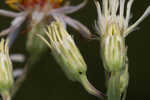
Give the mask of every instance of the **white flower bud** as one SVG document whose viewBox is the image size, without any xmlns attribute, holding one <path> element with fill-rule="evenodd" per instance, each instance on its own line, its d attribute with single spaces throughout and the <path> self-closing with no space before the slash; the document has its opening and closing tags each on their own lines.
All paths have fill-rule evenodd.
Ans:
<svg viewBox="0 0 150 100">
<path fill-rule="evenodd" d="M 60 66 L 68 78 L 73 81 L 77 81 L 80 82 L 87 91 L 88 92 L 91 94 L 101 98 L 101 94 L 100 91 L 99 91 L 90 84 L 87 78 L 86 73 L 87 67 L 83 58 L 75 43 L 73 39 L 68 33 L 65 29 L 60 21 L 55 21 L 57 22 L 52 22 L 50 26 L 48 27 L 48 31 L 46 33 L 49 38 L 50 41 L 49 42 L 44 38 L 40 36 L 45 43 L 50 47 L 53 55 Z"/>
<path fill-rule="evenodd" d="M 112 25 L 111 25 L 108 30 L 108 33 L 110 34 L 107 34 L 103 36 L 102 35 L 101 42 L 101 46 L 102 52 L 101 52 L 105 69 L 109 72 L 115 71 L 119 71 L 120 70 L 124 67 L 126 55 L 125 41 L 123 37 L 118 34 L 119 33 L 120 33 L 117 27 L 118 26 Z"/>
</svg>

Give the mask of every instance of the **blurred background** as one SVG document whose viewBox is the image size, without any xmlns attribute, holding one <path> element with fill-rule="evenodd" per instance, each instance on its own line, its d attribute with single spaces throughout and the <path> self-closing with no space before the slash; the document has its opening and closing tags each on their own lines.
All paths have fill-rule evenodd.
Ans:
<svg viewBox="0 0 150 100">
<path fill-rule="evenodd" d="M 17 93 L 13 100 L 98 100 L 97 98 L 87 93 L 79 83 L 73 82 L 67 79 L 57 63 L 55 61 L 49 50 L 49 52 L 47 52 L 42 56 L 40 60 L 31 71 L 28 75 L 26 79 L 23 83 L 20 89 Z M 140 24 L 136 31 L 132 32 L 126 39 L 126 43 L 128 47 L 129 67 L 130 77 L 130 81 L 128 89 L 127 100 L 142 100 L 150 97 L 150 40 L 150 15 Z M 68 28 L 69 31 L 73 36 L 88 66 L 88 70 L 87 73 L 89 81 L 98 89 L 104 92 L 106 92 L 104 76 L 104 71 L 102 63 L 100 56 L 100 46 L 98 41 L 94 40 L 90 41 L 83 38 L 79 35 L 77 31 L 73 30 L 72 28 Z M 89 2 L 84 8 L 79 11 L 75 13 L 70 15 L 74 18 L 79 20 L 89 28 L 93 34 L 97 34 L 94 28 L 94 22 L 97 18 L 96 9 L 93 0 L 89 0 Z M 144 12 L 146 8 L 150 5 L 150 0 L 135 0 L 132 9 L 132 15 L 131 24 L 135 22 Z M 10 51 L 10 53 L 22 53 L 28 55 L 25 47 L 26 37 L 27 34 L 20 34 Z M 11 19 L 6 17 L 0 16 L 0 30 L 6 28 L 10 25 Z M 6 5 L 4 0 L 0 0 L 0 9 L 13 10 Z M 14 68 L 21 68 L 25 64 L 19 63 L 14 63 Z M 81 2 L 83 0 L 70 0 L 71 4 L 75 5 Z"/>
</svg>

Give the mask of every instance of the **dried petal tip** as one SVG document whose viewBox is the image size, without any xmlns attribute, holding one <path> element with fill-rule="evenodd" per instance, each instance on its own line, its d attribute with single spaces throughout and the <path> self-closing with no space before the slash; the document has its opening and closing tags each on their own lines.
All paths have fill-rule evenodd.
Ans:
<svg viewBox="0 0 150 100">
<path fill-rule="evenodd" d="M 87 75 L 82 75 L 80 78 L 80 82 L 88 93 L 97 97 L 103 100 L 104 100 L 104 97 L 105 95 L 94 87 L 88 80 L 86 76 Z"/>
</svg>

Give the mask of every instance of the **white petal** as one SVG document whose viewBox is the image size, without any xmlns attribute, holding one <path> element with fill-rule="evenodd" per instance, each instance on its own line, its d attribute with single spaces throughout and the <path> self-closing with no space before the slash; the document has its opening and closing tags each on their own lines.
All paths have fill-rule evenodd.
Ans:
<svg viewBox="0 0 150 100">
<path fill-rule="evenodd" d="M 24 62 L 25 60 L 25 56 L 22 54 L 11 54 L 10 57 L 12 61 L 19 62 Z"/>
<path fill-rule="evenodd" d="M 126 24 L 125 28 L 129 27 L 128 26 L 131 14 L 131 8 L 134 0 L 130 0 L 127 5 L 126 18 Z"/>
<path fill-rule="evenodd" d="M 143 15 L 132 25 L 128 28 L 127 29 L 124 33 L 125 34 L 124 37 L 126 37 L 130 32 L 134 30 L 135 26 L 136 28 L 138 24 L 139 25 L 150 13 L 150 5 L 145 11 Z"/>
<path fill-rule="evenodd" d="M 124 11 L 125 0 L 120 0 L 120 16 L 123 17 Z"/>
</svg>

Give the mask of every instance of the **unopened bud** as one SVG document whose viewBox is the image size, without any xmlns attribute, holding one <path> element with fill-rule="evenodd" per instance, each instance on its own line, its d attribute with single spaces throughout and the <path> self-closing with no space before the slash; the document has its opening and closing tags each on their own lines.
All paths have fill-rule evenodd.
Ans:
<svg viewBox="0 0 150 100">
<path fill-rule="evenodd" d="M 126 66 L 123 72 L 120 77 L 120 92 L 123 93 L 126 89 L 128 85 L 129 79 L 128 65 L 127 63 Z"/>
<path fill-rule="evenodd" d="M 45 35 L 43 30 L 46 26 L 47 25 L 45 21 L 42 22 L 38 24 L 31 24 L 31 28 L 32 27 L 30 31 L 28 33 L 27 42 L 26 47 L 28 52 L 33 55 L 38 55 L 39 57 L 39 54 L 43 53 L 46 49 L 47 45 L 46 47 L 45 43 L 42 42 L 44 41 L 40 41 L 38 37 L 35 35 L 39 34 L 43 36 Z"/>
<path fill-rule="evenodd" d="M 68 78 L 73 81 L 77 81 L 80 82 L 87 91 L 88 92 L 93 95 L 98 96 L 96 97 L 101 97 L 101 93 L 95 88 L 91 85 L 87 79 L 86 73 L 87 67 L 82 56 L 80 52 L 76 46 L 75 42 L 65 29 L 60 21 L 59 20 L 55 22 L 52 22 L 50 26 L 48 27 L 48 31 L 46 33 L 49 38 L 50 41 L 49 42 L 44 38 L 40 36 L 45 43 L 51 48 L 52 53 L 56 60 L 59 64 L 62 69 L 65 73 Z"/>
<path fill-rule="evenodd" d="M 108 86 L 107 88 L 108 90 L 107 89 L 108 100 L 120 100 L 120 99 L 124 94 L 126 91 L 128 85 L 129 79 L 128 66 L 127 62 L 124 68 L 124 69 L 119 72 L 111 72 L 108 82 Z"/>
<path fill-rule="evenodd" d="M 6 90 L 11 88 L 13 85 L 13 78 L 12 69 L 12 65 L 11 61 L 9 57 L 8 42 L 7 40 L 5 44 L 5 41 L 2 39 L 0 43 L 0 91 Z"/>
<path fill-rule="evenodd" d="M 101 43 L 102 53 L 101 52 L 105 68 L 108 72 L 117 71 L 118 71 L 124 67 L 126 54 L 125 41 L 123 37 L 121 35 L 119 30 L 115 25 L 111 25 L 111 26 L 108 30 L 108 34 L 107 34 L 103 36 L 102 37 Z"/>
<path fill-rule="evenodd" d="M 69 79 L 74 81 L 79 79 L 80 74 L 85 74 L 87 69 L 87 68 L 82 56 L 81 55 L 72 38 L 64 28 L 61 23 L 62 22 L 58 21 L 56 22 L 52 22 L 50 26 L 48 27 L 48 31 L 46 33 L 50 40 L 49 42 L 47 41 L 43 38 L 44 42 L 45 40 L 46 42 L 49 46 L 51 50 L 53 55 L 62 68 Z"/>
</svg>

